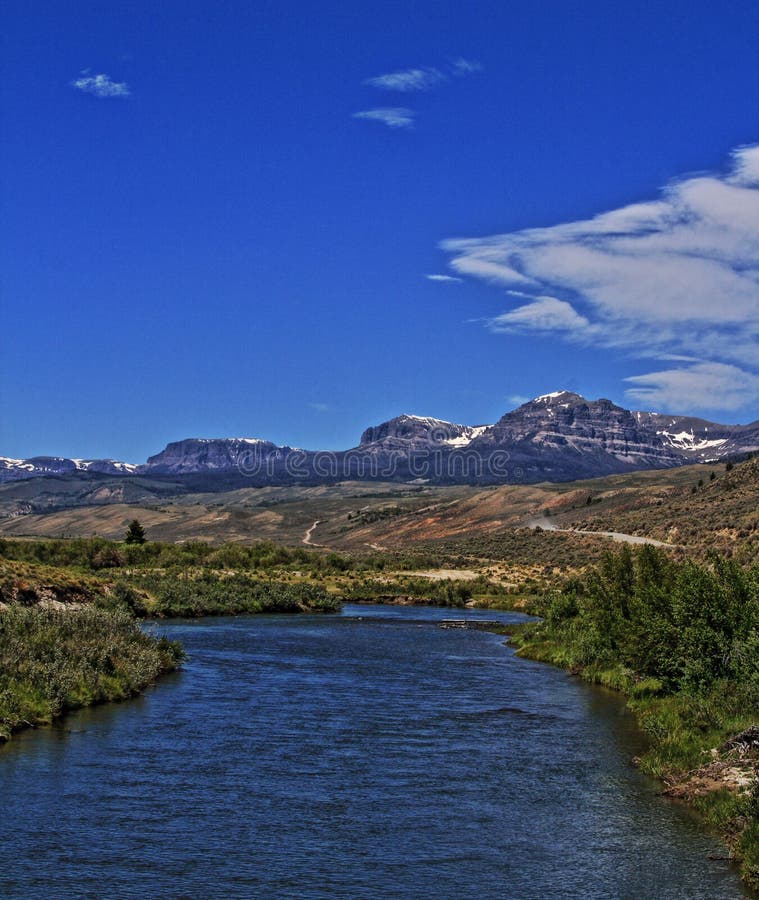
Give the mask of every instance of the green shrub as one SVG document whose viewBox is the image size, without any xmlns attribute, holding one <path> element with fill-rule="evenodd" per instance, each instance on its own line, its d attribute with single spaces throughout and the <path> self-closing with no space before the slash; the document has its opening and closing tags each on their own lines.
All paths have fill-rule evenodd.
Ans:
<svg viewBox="0 0 759 900">
<path fill-rule="evenodd" d="M 132 577 L 133 584 L 151 594 L 154 599 L 151 612 L 159 616 L 194 617 L 208 615 L 224 615 L 267 612 L 334 612 L 339 610 L 341 602 L 317 585 L 306 583 L 290 583 L 258 579 L 251 575 L 239 573 L 221 575 L 201 572 L 195 576 L 179 573 L 157 575 L 151 574 L 136 575 Z"/>
</svg>

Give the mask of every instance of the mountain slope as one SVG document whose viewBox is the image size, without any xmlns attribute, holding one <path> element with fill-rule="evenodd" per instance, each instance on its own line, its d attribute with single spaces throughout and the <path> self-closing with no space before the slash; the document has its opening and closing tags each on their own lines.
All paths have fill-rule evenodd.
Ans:
<svg viewBox="0 0 759 900">
<path fill-rule="evenodd" d="M 472 442 L 469 449 L 477 451 L 485 458 L 497 451 L 509 453 L 512 470 L 522 470 L 525 481 L 561 481 L 647 468 L 663 468 L 683 464 L 683 454 L 667 443 L 639 416 L 605 399 L 589 401 L 574 392 L 560 391 L 534 399 L 507 414 Z"/>
<path fill-rule="evenodd" d="M 631 494 L 624 502 L 591 504 L 578 516 L 578 511 L 568 511 L 556 520 L 561 525 L 581 528 L 590 531 L 618 530 L 698 549 L 702 552 L 717 550 L 728 556 L 738 553 L 743 560 L 757 561 L 759 554 L 759 456 L 726 470 L 724 466 L 708 472 L 704 469 L 687 485 Z"/>
<path fill-rule="evenodd" d="M 697 418 L 627 410 L 606 399 L 590 400 L 569 391 L 558 391 L 538 397 L 507 413 L 495 425 L 462 425 L 430 417 L 402 415 L 365 430 L 358 446 L 345 451 L 306 451 L 256 438 L 191 438 L 174 442 L 139 466 L 108 460 L 85 460 L 49 457 L 20 460 L 0 458 L 0 483 L 42 476 L 99 473 L 127 478 L 137 476 L 182 478 L 190 490 L 227 490 L 233 487 L 296 484 L 329 484 L 346 480 L 397 481 L 437 484 L 492 484 L 558 482 L 645 469 L 664 468 L 729 458 L 759 450 L 759 422 L 737 426 L 722 425 Z"/>
</svg>

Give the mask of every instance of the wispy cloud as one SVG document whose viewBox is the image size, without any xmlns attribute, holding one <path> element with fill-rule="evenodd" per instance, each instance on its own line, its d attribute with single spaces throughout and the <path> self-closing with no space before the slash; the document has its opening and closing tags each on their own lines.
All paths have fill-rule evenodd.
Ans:
<svg viewBox="0 0 759 900">
<path fill-rule="evenodd" d="M 684 368 L 664 370 L 624 379 L 635 386 L 626 392 L 629 398 L 648 408 L 687 409 L 698 397 L 698 406 L 704 409 L 719 409 L 732 410 L 739 409 L 759 397 L 759 376 L 732 365 L 710 362 L 703 362 Z"/>
<path fill-rule="evenodd" d="M 461 275 L 474 276 L 505 287 L 510 296 L 526 301 L 485 322 L 492 331 L 557 335 L 560 339 L 623 349 L 637 356 L 696 363 L 637 376 L 629 396 L 655 398 L 660 405 L 675 408 L 683 399 L 683 383 L 704 391 L 704 396 L 691 395 L 689 406 L 705 406 L 706 392 L 722 390 L 727 365 L 738 388 L 722 396 L 721 408 L 734 408 L 740 395 L 745 403 L 756 400 L 759 347 L 759 145 L 736 150 L 728 173 L 692 175 L 668 185 L 659 199 L 623 207 L 583 221 L 481 238 L 448 240 L 442 246 L 453 255 L 452 268 Z"/>
<path fill-rule="evenodd" d="M 377 121 L 381 122 L 391 128 L 409 128 L 413 127 L 415 114 L 413 110 L 401 107 L 383 107 L 357 112 L 353 114 L 353 118 Z"/>
<path fill-rule="evenodd" d="M 110 76 L 103 74 L 89 75 L 87 70 L 81 73 L 79 78 L 71 82 L 72 87 L 100 98 L 121 97 L 125 97 L 130 95 L 130 91 L 126 82 L 115 82 L 111 80 Z"/>
<path fill-rule="evenodd" d="M 366 79 L 363 84 L 383 90 L 403 92 L 426 91 L 446 80 L 447 76 L 437 69 L 426 67 L 422 68 L 412 68 L 380 75 Z"/>
<path fill-rule="evenodd" d="M 585 317 L 578 314 L 570 303 L 548 296 L 544 296 L 488 320 L 487 323 L 493 332 L 554 332 L 576 334 L 584 334 L 593 327 Z"/>
<path fill-rule="evenodd" d="M 331 411 L 331 406 L 329 404 L 321 402 L 311 402 L 307 405 L 313 410 L 317 412 L 324 413 Z"/>
<path fill-rule="evenodd" d="M 463 279 L 459 277 L 442 274 L 427 274 L 425 277 L 429 280 L 435 282 L 447 283 L 456 282 L 461 282 Z"/>
<path fill-rule="evenodd" d="M 451 64 L 451 70 L 453 75 L 460 77 L 483 71 L 482 65 L 478 62 L 459 57 Z"/>
<path fill-rule="evenodd" d="M 441 69 L 433 67 L 415 67 L 390 72 L 365 79 L 363 84 L 380 90 L 407 93 L 428 91 L 448 81 L 453 77 L 462 77 L 482 70 L 481 64 L 460 57 Z M 354 118 L 380 121 L 392 128 L 412 128 L 414 123 L 415 111 L 402 107 L 383 107 L 353 113 Z"/>
</svg>

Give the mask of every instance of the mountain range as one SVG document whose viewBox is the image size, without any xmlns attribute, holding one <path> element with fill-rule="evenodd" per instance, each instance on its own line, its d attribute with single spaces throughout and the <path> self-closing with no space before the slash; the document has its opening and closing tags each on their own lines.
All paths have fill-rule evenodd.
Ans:
<svg viewBox="0 0 759 900">
<path fill-rule="evenodd" d="M 442 484 L 480 484 L 558 482 L 645 469 L 663 468 L 733 458 L 759 450 L 759 421 L 746 425 L 722 425 L 694 417 L 630 411 L 606 399 L 590 400 L 570 391 L 558 391 L 532 399 L 490 425 L 461 425 L 429 417 L 402 415 L 365 430 L 357 447 L 344 451 L 317 451 L 281 446 L 259 438 L 191 438 L 171 443 L 140 466 L 109 459 L 86 460 L 47 456 L 22 460 L 0 457 L 0 483 L 37 477 L 68 476 L 171 477 L 201 490 L 228 489 L 236 484 L 254 486 L 270 484 L 314 484 L 353 480 L 374 480 Z"/>
</svg>

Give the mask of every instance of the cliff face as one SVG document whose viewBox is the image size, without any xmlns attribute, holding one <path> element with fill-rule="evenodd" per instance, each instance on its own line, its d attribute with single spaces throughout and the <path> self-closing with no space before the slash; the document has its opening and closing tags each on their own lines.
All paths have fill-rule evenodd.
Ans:
<svg viewBox="0 0 759 900">
<path fill-rule="evenodd" d="M 402 415 L 365 430 L 357 447 L 347 451 L 304 451 L 253 438 L 209 439 L 194 438 L 173 442 L 140 467 L 111 460 L 75 460 L 52 456 L 17 461 L 0 457 L 0 482 L 25 479 L 41 475 L 75 475 L 81 471 L 111 475 L 179 476 L 192 480 L 193 490 L 229 486 L 237 479 L 246 484 L 321 483 L 352 479 L 418 481 L 437 483 L 490 483 L 564 481 L 648 468 L 661 468 L 716 460 L 759 451 L 759 422 L 742 426 L 726 426 L 691 417 L 629 411 L 605 399 L 589 400 L 573 392 L 559 391 L 530 400 L 492 425 L 468 426 L 429 417 Z"/>
<path fill-rule="evenodd" d="M 681 454 L 668 445 L 640 420 L 639 415 L 616 405 L 605 399 L 589 401 L 575 393 L 562 391 L 536 398 L 504 416 L 472 443 L 471 447 L 486 455 L 496 449 L 509 452 L 512 465 L 524 471 L 525 480 L 562 480 L 621 472 L 632 469 L 669 467 L 684 463 Z"/>
<path fill-rule="evenodd" d="M 759 423 L 745 426 L 725 426 L 690 417 L 628 411 L 606 399 L 591 401 L 575 393 L 561 391 L 536 398 L 504 416 L 470 445 L 484 455 L 496 447 L 509 451 L 512 465 L 525 469 L 525 481 L 546 480 L 559 481 L 622 472 L 633 469 L 660 468 L 717 460 L 738 454 L 759 450 Z"/>
<path fill-rule="evenodd" d="M 201 472 L 226 472 L 244 469 L 251 459 L 258 457 L 265 459 L 283 450 L 271 442 L 255 439 L 199 439 L 193 438 L 170 443 L 163 451 L 149 458 L 145 464 L 139 467 L 140 473 L 153 474 L 187 474 Z"/>
</svg>

